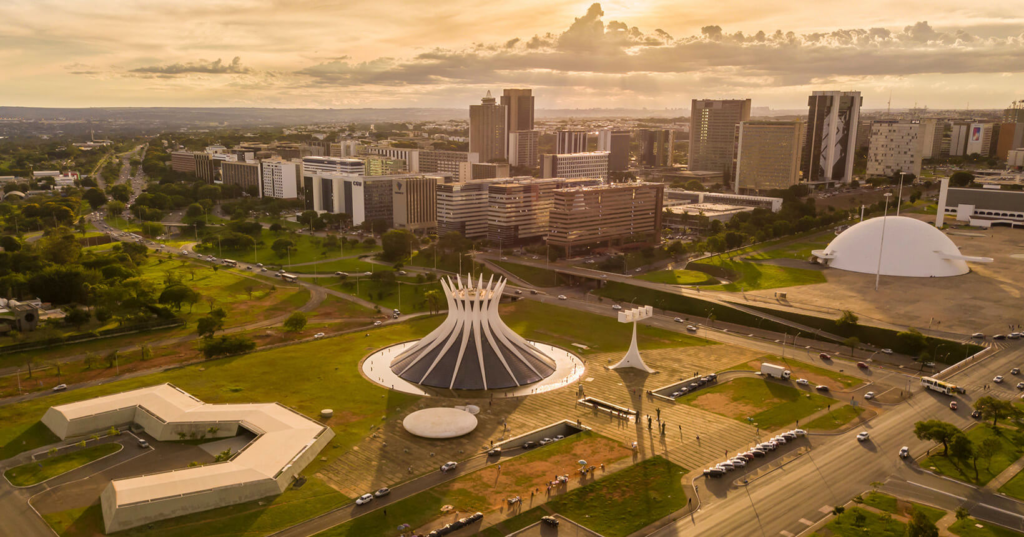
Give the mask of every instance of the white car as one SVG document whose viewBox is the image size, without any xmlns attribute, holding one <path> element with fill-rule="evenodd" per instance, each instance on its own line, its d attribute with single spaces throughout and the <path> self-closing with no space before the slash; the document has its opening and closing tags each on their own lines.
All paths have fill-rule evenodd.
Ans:
<svg viewBox="0 0 1024 537">
<path fill-rule="evenodd" d="M 904 459 L 909 457 L 909 448 L 905 446 L 900 449 L 899 453 L 899 457 Z"/>
<path fill-rule="evenodd" d="M 715 467 L 717 467 L 727 471 L 731 471 L 735 469 L 735 467 L 731 462 L 727 461 L 720 463 Z"/>
<path fill-rule="evenodd" d="M 674 317 L 674 322 L 678 323 L 682 323 L 684 322 L 683 319 L 676 317 L 675 319 Z"/>
<path fill-rule="evenodd" d="M 994 377 L 993 382 L 998 383 L 1002 383 L 1003 381 L 1003 377 L 1000 375 L 998 375 Z"/>
<path fill-rule="evenodd" d="M 738 457 L 729 461 L 734 467 L 741 467 L 739 468 L 745 467 L 747 463 L 746 462 L 745 458 L 742 458 Z"/>
<path fill-rule="evenodd" d="M 374 326 L 380 326 L 382 325 L 382 321 L 375 321 L 374 324 Z"/>
<path fill-rule="evenodd" d="M 453 461 L 449 461 L 441 466 L 440 469 L 443 472 L 447 472 L 455 469 L 458 465 L 458 463 Z"/>
<path fill-rule="evenodd" d="M 355 501 L 356 505 L 363 505 L 371 502 L 375 497 L 371 494 L 368 493 L 361 496 Z"/>
<path fill-rule="evenodd" d="M 612 306 L 612 309 L 617 311 L 622 309 L 622 307 L 620 305 L 616 304 Z"/>
<path fill-rule="evenodd" d="M 558 300 L 567 300 L 567 297 L 564 295 L 558 295 Z"/>
<path fill-rule="evenodd" d="M 391 493 L 390 489 L 386 487 L 385 487 L 376 491 L 374 494 L 375 497 L 382 497 Z"/>
<path fill-rule="evenodd" d="M 794 434 L 799 437 L 806 436 L 806 431 L 801 429 L 794 429 L 794 430 L 790 432 L 794 433 Z"/>
<path fill-rule="evenodd" d="M 325 333 L 319 332 L 321 333 L 317 333 L 314 335 L 314 339 L 323 339 L 321 338 L 325 337 Z"/>
<path fill-rule="evenodd" d="M 802 385 L 809 385 L 809 381 L 806 379 L 801 378 L 796 380 L 796 383 Z"/>
<path fill-rule="evenodd" d="M 868 440 L 870 436 L 868 432 L 864 431 L 860 433 L 856 437 L 859 442 L 863 442 Z"/>
<path fill-rule="evenodd" d="M 67 385 L 65 384 L 58 384 L 51 389 L 55 392 L 59 391 L 63 391 L 67 389 Z"/>
<path fill-rule="evenodd" d="M 889 355 L 893 354 L 893 353 L 892 349 L 887 348 L 883 348 L 880 352 L 884 354 L 888 354 Z"/>
<path fill-rule="evenodd" d="M 687 331 L 692 332 L 696 332 L 697 330 L 697 328 L 696 327 L 692 325 L 688 325 L 686 328 Z"/>
<path fill-rule="evenodd" d="M 870 391 L 864 394 L 864 399 L 869 400 L 874 398 L 875 397 L 875 393 L 872 391 Z"/>
</svg>

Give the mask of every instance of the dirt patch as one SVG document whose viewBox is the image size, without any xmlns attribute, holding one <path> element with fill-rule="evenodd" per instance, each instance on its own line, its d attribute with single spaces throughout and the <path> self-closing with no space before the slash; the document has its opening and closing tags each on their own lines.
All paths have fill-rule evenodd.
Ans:
<svg viewBox="0 0 1024 537">
<path fill-rule="evenodd" d="M 733 400 L 730 394 L 726 393 L 708 393 L 699 396 L 693 400 L 691 404 L 699 408 L 734 418 L 742 418 L 748 416 L 752 416 L 759 413 L 776 402 L 780 403 L 783 401 L 773 400 L 766 400 L 764 407 L 738 402 Z"/>
<path fill-rule="evenodd" d="M 602 463 L 606 465 L 630 455 L 631 451 L 620 443 L 604 437 L 596 436 L 574 442 L 570 450 L 556 453 L 541 460 L 531 460 L 530 454 L 504 462 L 500 470 L 496 464 L 456 481 L 449 486 L 450 491 L 464 491 L 486 504 L 485 506 L 472 506 L 484 511 L 505 507 L 507 498 L 518 495 L 526 501 L 534 494 L 547 496 L 550 492 L 547 484 L 558 475 L 569 474 L 571 481 L 580 479 L 578 460 L 586 460 L 589 465 L 598 467 L 593 476 L 600 477 L 603 473 L 600 467 Z M 552 449 L 558 449 L 557 443 Z"/>
</svg>

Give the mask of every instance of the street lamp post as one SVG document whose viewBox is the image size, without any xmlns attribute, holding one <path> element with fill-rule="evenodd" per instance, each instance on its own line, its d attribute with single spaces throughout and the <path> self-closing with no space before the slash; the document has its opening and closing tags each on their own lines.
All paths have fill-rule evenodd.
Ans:
<svg viewBox="0 0 1024 537">
<path fill-rule="evenodd" d="M 880 240 L 879 254 L 878 259 L 876 273 L 875 291 L 878 290 L 880 279 L 880 273 L 884 244 L 884 239 L 887 216 L 887 209 L 890 198 L 892 194 L 887 192 L 884 195 L 886 202 L 883 217 L 883 225 Z"/>
<path fill-rule="evenodd" d="M 903 181 L 905 173 L 900 171 L 900 178 L 898 198 L 897 208 L 896 212 L 896 216 L 899 216 L 900 208 L 902 200 L 902 195 Z"/>
</svg>

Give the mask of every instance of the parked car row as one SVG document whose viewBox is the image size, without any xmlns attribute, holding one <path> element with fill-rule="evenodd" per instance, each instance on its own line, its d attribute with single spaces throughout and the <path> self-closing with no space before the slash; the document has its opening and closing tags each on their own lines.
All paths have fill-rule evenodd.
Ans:
<svg viewBox="0 0 1024 537">
<path fill-rule="evenodd" d="M 427 534 L 427 537 L 436 537 L 446 535 L 463 528 L 482 519 L 484 515 L 478 511 L 477 513 L 448 524 L 442 527 L 432 531 Z"/>
<path fill-rule="evenodd" d="M 524 450 L 547 445 L 554 442 L 564 439 L 564 435 L 558 435 L 552 438 L 545 437 L 538 441 L 528 441 L 523 443 L 522 447 Z M 500 447 L 495 449 L 499 449 L 498 453 L 500 454 Z"/>
<path fill-rule="evenodd" d="M 747 451 L 739 454 L 733 458 L 722 462 L 711 468 L 705 469 L 703 473 L 705 477 L 717 478 L 723 476 L 727 473 L 736 469 L 745 467 L 749 464 L 754 464 L 758 458 L 766 458 L 770 452 L 773 452 L 783 445 L 794 441 L 798 438 L 806 435 L 806 431 L 799 429 L 795 429 L 784 433 L 752 447 Z"/>
<path fill-rule="evenodd" d="M 704 386 L 717 381 L 717 374 L 711 373 L 706 376 L 695 379 L 687 385 L 680 387 L 669 395 L 670 398 L 674 399 L 695 391 Z"/>
</svg>

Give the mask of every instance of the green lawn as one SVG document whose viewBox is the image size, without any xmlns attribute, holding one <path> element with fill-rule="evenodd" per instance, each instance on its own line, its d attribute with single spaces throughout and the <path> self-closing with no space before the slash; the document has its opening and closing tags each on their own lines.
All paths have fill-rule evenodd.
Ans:
<svg viewBox="0 0 1024 537">
<path fill-rule="evenodd" d="M 805 424 L 803 428 L 811 430 L 835 430 L 845 425 L 860 415 L 864 411 L 863 407 L 854 407 L 849 405 L 845 405 Z"/>
<path fill-rule="evenodd" d="M 998 491 L 1007 495 L 1018 499 L 1024 501 L 1024 470 L 1015 475 L 1012 479 L 1001 487 Z"/>
<path fill-rule="evenodd" d="M 708 287 L 712 290 L 720 290 L 733 292 L 755 290 L 771 289 L 814 284 L 827 282 L 823 272 L 818 270 L 802 269 L 724 259 L 719 256 L 688 265 L 692 267 L 700 266 L 709 267 L 711 271 L 726 271 L 733 276 L 733 283 Z"/>
<path fill-rule="evenodd" d="M 935 454 L 922 461 L 920 466 L 953 478 L 982 486 L 986 484 L 1024 454 L 1024 438 L 1021 433 L 1008 429 L 994 429 L 988 425 L 978 424 L 964 433 L 976 446 L 980 446 L 985 439 L 994 437 L 999 439 L 1001 448 L 995 455 L 988 459 L 978 459 L 977 464 L 978 475 L 975 477 L 974 468 L 971 462 L 956 461 L 949 457 L 943 457 L 941 447 L 937 449 Z"/>
<path fill-rule="evenodd" d="M 1018 532 L 969 517 L 956 522 L 949 527 L 950 532 L 961 537 L 1023 537 L 1024 533 Z M 979 525 L 983 526 L 980 528 L 976 527 Z"/>
<path fill-rule="evenodd" d="M 570 519 L 578 521 L 606 537 L 624 537 L 686 506 L 687 497 L 680 478 L 688 472 L 683 468 L 657 455 L 586 486 L 557 497 L 548 502 L 548 506 L 554 511 Z"/>
<path fill-rule="evenodd" d="M 903 502 L 904 510 L 901 510 L 899 501 L 894 497 L 887 494 L 876 492 L 872 492 L 863 496 L 863 503 L 874 508 L 894 514 L 907 516 L 911 516 L 910 509 L 918 510 L 924 513 L 930 521 L 934 523 L 941 519 L 946 513 L 946 511 L 917 503 L 909 502 Z"/>
<path fill-rule="evenodd" d="M 810 240 L 801 240 L 779 244 L 747 255 L 747 259 L 776 259 L 785 258 L 803 260 L 805 261 L 811 257 L 812 250 L 824 249 L 835 236 L 831 231 L 822 235 L 819 235 Z"/>
<path fill-rule="evenodd" d="M 539 287 L 553 287 L 558 285 L 558 275 L 554 270 L 550 270 L 504 261 L 491 261 L 495 264 L 530 284 Z"/>
<path fill-rule="evenodd" d="M 356 296 L 377 304 L 384 310 L 398 309 L 404 313 L 424 312 L 429 310 L 429 304 L 424 297 L 425 293 L 431 290 L 442 290 L 441 284 L 436 281 L 428 283 L 417 284 L 413 278 L 401 278 L 404 283 L 387 284 L 370 280 L 370 277 L 359 277 L 357 283 L 357 278 L 350 277 L 343 281 L 332 275 L 323 282 L 334 281 L 338 283 L 329 283 L 328 287 L 346 294 Z M 448 304 L 442 299 L 441 308 L 446 309 Z"/>
<path fill-rule="evenodd" d="M 791 369 L 795 378 L 800 378 L 799 372 L 804 371 L 814 374 L 824 376 L 837 382 L 847 389 L 862 384 L 864 380 L 832 370 L 798 361 L 793 361 Z M 777 356 L 768 356 L 770 358 L 781 361 L 782 359 Z"/>
<path fill-rule="evenodd" d="M 756 378 L 738 378 L 731 381 L 700 389 L 694 393 L 683 396 L 675 401 L 692 406 L 709 410 L 746 423 L 752 423 L 765 430 L 772 430 L 794 422 L 827 407 L 835 400 L 813 393 L 809 393 L 787 385 Z M 726 394 L 733 404 L 729 409 L 718 408 L 715 404 L 705 402 L 700 398 L 713 394 Z"/>
<path fill-rule="evenodd" d="M 282 267 L 290 273 L 305 274 L 333 275 L 337 271 L 349 273 L 358 273 L 384 270 L 391 270 L 390 267 L 379 265 L 374 265 L 368 262 L 355 258 L 349 258 L 332 261 L 322 262 L 314 264 L 294 266 L 288 266 Z"/>
<path fill-rule="evenodd" d="M 210 245 L 198 245 L 195 250 L 208 255 L 212 255 L 224 259 L 232 259 L 240 262 L 253 263 L 258 262 L 269 265 L 281 265 L 310 262 L 326 257 L 328 258 L 373 252 L 381 249 L 379 245 L 372 247 L 361 247 L 357 249 L 345 248 L 343 253 L 340 248 L 325 248 L 319 245 L 323 239 L 314 238 L 304 234 L 290 233 L 274 233 L 265 230 L 262 235 L 263 244 L 254 253 L 254 249 L 236 250 L 222 249 L 218 247 L 215 241 Z M 278 256 L 271 248 L 274 242 L 282 237 L 292 240 L 295 245 L 290 251 L 290 255 Z"/>
<path fill-rule="evenodd" d="M 63 474 L 101 458 L 119 451 L 124 447 L 118 443 L 107 443 L 87 447 L 9 469 L 3 474 L 14 486 L 31 486 Z"/>
<path fill-rule="evenodd" d="M 891 518 L 887 520 L 881 515 L 856 507 L 848 509 L 825 526 L 835 537 L 862 537 L 866 536 L 877 537 L 903 537 L 906 531 L 906 525 Z M 858 515 L 863 515 L 862 522 L 857 522 Z"/>
<path fill-rule="evenodd" d="M 711 285 L 719 283 L 717 279 L 703 272 L 688 270 L 662 270 L 636 276 L 637 279 L 658 283 L 677 285 Z"/>
<path fill-rule="evenodd" d="M 455 254 L 446 255 L 442 254 L 437 257 L 436 264 L 433 257 L 429 252 L 424 254 L 418 251 L 413 253 L 407 265 L 429 268 L 435 267 L 439 270 L 443 270 L 448 272 L 465 275 L 471 273 L 475 280 L 480 273 L 484 275 L 485 283 L 493 273 L 484 264 L 474 262 L 472 256 L 464 254 L 460 265 L 459 256 Z"/>
</svg>

